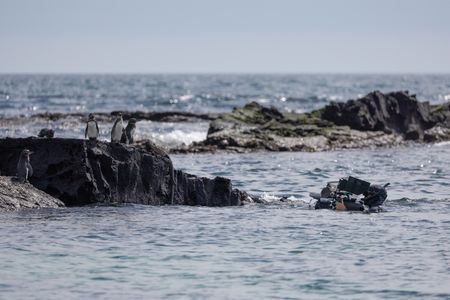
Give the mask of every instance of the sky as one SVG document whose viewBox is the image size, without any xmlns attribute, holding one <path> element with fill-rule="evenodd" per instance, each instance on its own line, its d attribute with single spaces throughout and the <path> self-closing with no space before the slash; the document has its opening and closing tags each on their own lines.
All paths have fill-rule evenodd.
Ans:
<svg viewBox="0 0 450 300">
<path fill-rule="evenodd" d="M 442 0 L 211 0 L 0 0 L 0 73 L 450 73 L 450 1 Z"/>
</svg>

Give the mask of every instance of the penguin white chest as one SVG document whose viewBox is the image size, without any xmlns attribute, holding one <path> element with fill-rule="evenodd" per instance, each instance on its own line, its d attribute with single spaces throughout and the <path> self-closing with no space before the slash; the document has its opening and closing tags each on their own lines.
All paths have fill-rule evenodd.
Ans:
<svg viewBox="0 0 450 300">
<path fill-rule="evenodd" d="M 130 131 L 130 137 L 133 137 L 134 139 L 135 132 L 135 128 L 132 128 Z"/>
<path fill-rule="evenodd" d="M 89 138 L 97 138 L 98 136 L 98 132 L 97 127 L 95 122 L 88 122 L 87 134 Z"/>
<path fill-rule="evenodd" d="M 116 141 L 119 141 L 121 138 L 123 131 L 123 124 L 122 122 L 118 122 L 114 127 L 112 133 L 112 139 Z"/>
</svg>

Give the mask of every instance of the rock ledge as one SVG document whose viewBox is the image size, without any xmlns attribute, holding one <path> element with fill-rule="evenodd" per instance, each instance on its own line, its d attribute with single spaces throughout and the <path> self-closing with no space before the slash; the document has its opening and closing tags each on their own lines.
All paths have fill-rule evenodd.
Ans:
<svg viewBox="0 0 450 300">
<path fill-rule="evenodd" d="M 414 95 L 410 95 L 408 91 L 391 92 L 386 94 L 376 91 L 356 100 L 351 100 L 342 103 L 332 102 L 322 109 L 307 113 L 281 113 L 275 108 L 265 107 L 255 102 L 250 103 L 240 108 L 236 108 L 230 113 L 223 114 L 211 122 L 206 140 L 172 150 L 172 152 L 185 153 L 225 151 L 232 152 L 265 151 L 324 151 L 338 149 L 390 147 L 412 142 L 428 142 L 450 140 L 450 103 L 439 105 L 431 105 L 427 102 L 419 102 Z"/>
<path fill-rule="evenodd" d="M 68 206 L 77 206 L 97 204 L 102 205 L 126 203 L 131 203 L 153 205 L 182 205 L 225 206 L 240 205 L 251 197 L 244 192 L 232 188 L 231 182 L 228 178 L 217 177 L 213 179 L 199 177 L 174 169 L 172 162 L 167 154 L 161 149 L 150 142 L 146 144 L 145 150 L 126 145 L 103 142 L 92 143 L 85 140 L 56 138 L 52 139 L 38 138 L 8 138 L 0 140 L 0 173 L 14 176 L 19 154 L 25 147 L 34 152 L 30 159 L 35 173 L 29 180 L 33 186 L 61 200 Z"/>
<path fill-rule="evenodd" d="M 0 211 L 8 211 L 26 208 L 56 208 L 65 206 L 63 202 L 55 198 L 36 188 L 29 183 L 20 183 L 16 181 L 14 177 L 0 176 Z"/>
</svg>

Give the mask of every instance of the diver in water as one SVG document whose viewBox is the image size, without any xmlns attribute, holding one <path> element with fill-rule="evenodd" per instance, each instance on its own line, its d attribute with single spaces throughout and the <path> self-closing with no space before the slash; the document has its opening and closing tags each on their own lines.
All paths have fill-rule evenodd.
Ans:
<svg viewBox="0 0 450 300">
<path fill-rule="evenodd" d="M 383 185 L 370 184 L 370 183 L 351 176 L 347 178 L 342 178 L 337 182 L 329 182 L 326 187 L 322 189 L 321 193 L 310 193 L 311 197 L 317 200 L 315 204 L 315 209 L 330 209 L 356 211 L 373 212 L 382 211 L 381 207 L 387 199 L 387 193 L 386 188 L 390 183 Z"/>
</svg>

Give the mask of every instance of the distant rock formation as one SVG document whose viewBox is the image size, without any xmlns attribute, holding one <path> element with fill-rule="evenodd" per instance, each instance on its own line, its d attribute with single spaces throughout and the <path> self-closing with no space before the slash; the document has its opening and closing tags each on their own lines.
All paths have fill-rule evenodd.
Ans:
<svg viewBox="0 0 450 300">
<path fill-rule="evenodd" d="M 34 187 L 29 183 L 20 183 L 13 177 L 0 176 L 0 211 L 9 211 L 27 208 L 56 208 L 65 206 L 63 202 L 53 197 Z"/>
<path fill-rule="evenodd" d="M 161 112 L 128 111 L 114 111 L 110 113 L 96 112 L 95 111 L 96 119 L 100 121 L 114 121 L 117 115 L 122 114 L 124 120 L 129 120 L 131 117 L 139 120 L 145 120 L 159 122 L 185 122 L 208 121 L 212 120 L 218 117 L 218 114 L 212 113 L 197 113 L 173 111 Z M 41 119 L 51 121 L 61 120 L 69 118 L 76 118 L 86 120 L 86 113 L 54 113 L 46 112 L 32 115 L 30 118 L 35 119 Z M 7 117 L 7 119 L 13 120 L 18 117 Z"/>
<path fill-rule="evenodd" d="M 434 126 L 436 123 L 431 113 L 431 105 L 427 102 L 419 102 L 414 95 L 409 95 L 408 91 L 402 92 L 394 92 L 386 94 L 376 91 L 356 100 L 350 100 L 344 103 L 338 103 L 334 102 L 326 106 L 322 113 L 322 118 L 332 122 L 337 125 L 347 125 L 353 129 L 363 131 L 382 131 L 386 133 L 394 133 L 402 135 L 407 139 L 414 140 L 418 140 L 423 139 L 424 131 Z"/>
<path fill-rule="evenodd" d="M 51 139 L 27 138 L 7 139 L 0 139 L 0 169 L 2 174 L 14 175 L 19 153 L 25 148 L 30 149 L 33 153 L 30 160 L 34 170 L 34 174 L 30 179 L 31 184 L 41 190 L 61 200 L 68 206 L 78 206 L 92 204 L 102 204 L 133 203 L 155 205 L 171 205 L 175 204 L 184 205 L 220 206 L 240 205 L 245 201 L 251 201 L 251 197 L 245 193 L 233 188 L 229 179 L 218 177 L 212 179 L 196 176 L 174 169 L 169 156 L 162 150 L 153 144 L 147 143 L 144 149 L 138 149 L 134 147 L 115 143 L 91 142 L 84 140 L 55 138 Z"/>
<path fill-rule="evenodd" d="M 234 108 L 232 112 L 220 114 L 206 114 L 183 112 L 121 112 L 125 120 L 132 118 L 162 122 L 210 122 L 206 140 L 188 145 L 177 146 L 167 150 L 172 153 L 191 153 L 225 151 L 230 152 L 273 151 L 324 151 L 338 149 L 389 147 L 412 142 L 426 143 L 446 141 L 450 141 L 450 103 L 431 105 L 427 102 L 420 102 L 407 91 L 384 93 L 375 91 L 359 99 L 341 103 L 333 102 L 318 110 L 306 113 L 283 113 L 273 107 L 265 107 L 256 102 L 247 103 L 244 107 Z M 6 127 L 29 122 L 65 120 L 84 122 L 87 115 L 81 113 L 44 113 L 25 118 L 18 116 L 1 116 L 0 123 Z M 112 122 L 119 112 L 101 113 L 95 115 L 101 122 Z M 135 142 L 135 149 L 146 149 L 147 140 Z M 50 133 L 41 132 L 40 136 L 51 137 Z"/>
<path fill-rule="evenodd" d="M 38 134 L 38 137 L 45 138 L 52 138 L 54 137 L 54 133 L 55 133 L 53 129 L 47 128 L 43 128 L 43 130 L 42 128 Z"/>
<path fill-rule="evenodd" d="M 278 151 L 320 151 L 338 149 L 397 146 L 410 140 L 418 142 L 428 142 L 450 140 L 450 103 L 432 106 L 427 102 L 419 102 L 414 95 L 410 95 L 407 91 L 401 92 L 383 93 L 375 91 L 358 100 L 350 100 L 344 103 L 333 102 L 319 110 L 308 113 L 297 114 L 293 113 L 282 113 L 273 107 L 267 108 L 255 102 L 250 103 L 241 108 L 236 108 L 230 113 L 223 114 L 211 122 L 206 140 L 176 149 L 173 152 L 211 152 L 223 150 L 228 151 L 243 152 L 259 150 Z"/>
</svg>

